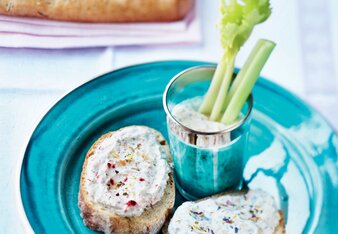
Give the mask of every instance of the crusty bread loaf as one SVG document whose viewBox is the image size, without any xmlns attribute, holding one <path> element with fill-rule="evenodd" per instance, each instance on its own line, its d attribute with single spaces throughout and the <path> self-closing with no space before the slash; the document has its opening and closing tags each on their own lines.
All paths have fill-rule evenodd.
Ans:
<svg viewBox="0 0 338 234">
<path fill-rule="evenodd" d="M 81 211 L 81 215 L 85 225 L 94 230 L 101 231 L 108 233 L 156 233 L 160 230 L 174 206 L 175 196 L 175 188 L 172 173 L 169 174 L 169 178 L 163 196 L 160 201 L 155 204 L 150 208 L 144 211 L 141 216 L 129 217 L 125 217 L 117 215 L 98 204 L 94 204 L 87 192 L 85 186 L 86 171 L 88 160 L 90 157 L 94 155 L 95 150 L 106 138 L 113 137 L 116 132 L 110 132 L 102 136 L 92 145 L 87 154 L 84 162 L 81 176 L 79 196 L 79 200 L 78 204 Z M 171 163 L 171 158 L 169 148 L 166 141 L 160 133 L 155 130 L 151 129 L 156 135 L 156 141 L 158 141 L 165 150 L 168 162 Z M 121 129 L 117 131 L 123 130 Z"/>
<path fill-rule="evenodd" d="M 183 18 L 192 7 L 194 0 L 104 0 L 71 0 L 73 1 L 65 0 L 2 0 L 0 3 L 0 14 L 16 16 L 24 16 L 44 18 L 56 20 L 90 22 L 139 22 L 162 21 L 174 21 Z"/>
<path fill-rule="evenodd" d="M 198 200 L 192 203 L 198 203 L 202 201 L 205 201 L 209 199 L 212 199 L 220 197 L 227 195 L 237 195 L 244 196 L 246 195 L 248 191 L 246 190 L 243 190 L 239 191 L 229 191 L 221 193 L 208 197 Z M 279 217 L 278 224 L 275 228 L 273 232 L 273 234 L 285 234 L 285 227 L 283 213 L 280 209 L 278 212 Z M 172 220 L 167 221 L 163 227 L 162 229 L 162 233 L 165 234 L 171 234 L 168 229 L 170 222 L 174 219 L 170 219 Z M 215 230 L 212 232 L 217 233 L 218 233 L 219 230 Z M 239 206 L 241 204 L 234 204 L 235 206 Z M 234 226 L 235 226 L 236 223 L 230 223 Z M 189 230 L 190 232 L 192 231 L 190 230 Z M 178 209 L 180 208 L 179 206 Z"/>
</svg>

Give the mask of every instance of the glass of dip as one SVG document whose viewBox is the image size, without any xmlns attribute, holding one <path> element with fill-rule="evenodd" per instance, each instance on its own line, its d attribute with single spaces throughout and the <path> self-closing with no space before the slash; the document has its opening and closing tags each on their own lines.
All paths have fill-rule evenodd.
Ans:
<svg viewBox="0 0 338 234">
<path fill-rule="evenodd" d="M 238 119 L 234 124 L 227 126 L 222 123 L 209 120 L 207 117 L 198 112 L 203 96 L 206 92 L 215 71 L 215 66 L 198 66 L 186 70 L 174 76 L 167 86 L 163 96 L 163 103 L 167 118 L 167 125 L 171 152 L 174 164 L 174 171 L 177 188 L 184 197 L 189 200 L 194 200 L 215 194 L 224 191 L 238 189 L 242 189 L 242 177 L 244 165 L 246 161 L 246 148 L 251 118 L 251 111 L 253 103 L 252 95 L 249 96 L 244 106 Z"/>
</svg>

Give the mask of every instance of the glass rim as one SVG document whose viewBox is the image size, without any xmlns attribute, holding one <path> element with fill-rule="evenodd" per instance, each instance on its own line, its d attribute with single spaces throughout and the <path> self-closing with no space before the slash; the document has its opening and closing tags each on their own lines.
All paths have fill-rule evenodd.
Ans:
<svg viewBox="0 0 338 234">
<path fill-rule="evenodd" d="M 233 124 L 230 125 L 226 128 L 222 130 L 211 132 L 204 132 L 192 129 L 184 125 L 174 117 L 168 107 L 167 102 L 167 95 L 170 89 L 175 82 L 177 80 L 183 75 L 189 72 L 196 70 L 204 69 L 215 70 L 217 66 L 211 65 L 200 65 L 202 66 L 197 66 L 191 67 L 182 71 L 177 74 L 171 79 L 167 85 L 163 94 L 163 106 L 167 116 L 168 116 L 177 124 L 185 130 L 191 133 L 198 135 L 218 135 L 226 133 L 229 133 L 243 125 L 249 117 L 251 113 L 253 105 L 253 96 L 251 92 L 246 101 L 249 101 L 249 105 L 248 110 L 245 116 L 241 119 Z"/>
</svg>

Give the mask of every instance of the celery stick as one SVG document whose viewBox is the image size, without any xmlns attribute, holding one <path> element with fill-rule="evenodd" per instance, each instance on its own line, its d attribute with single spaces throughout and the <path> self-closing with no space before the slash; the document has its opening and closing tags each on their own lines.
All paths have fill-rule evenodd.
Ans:
<svg viewBox="0 0 338 234">
<path fill-rule="evenodd" d="M 270 16 L 271 12 L 270 4 L 269 0 L 229 0 L 231 1 L 221 0 L 220 5 L 221 18 L 218 24 L 220 30 L 221 40 L 221 45 L 223 49 L 223 56 L 217 67 L 212 81 L 201 105 L 199 109 L 200 112 L 208 116 L 211 114 L 210 118 L 213 120 L 217 120 L 221 117 L 228 90 L 229 85 L 233 71 L 234 62 L 237 54 L 252 32 L 254 26 L 265 21 Z"/>
<path fill-rule="evenodd" d="M 225 73 L 226 65 L 226 59 L 224 59 L 224 55 L 220 63 L 218 64 L 210 85 L 201 105 L 199 109 L 199 112 L 204 113 L 202 114 L 208 115 L 210 114 L 217 96 L 223 77 Z"/>
<path fill-rule="evenodd" d="M 231 83 L 234 67 L 234 60 L 228 62 L 225 73 L 220 89 L 219 89 L 217 97 L 212 110 L 211 112 L 210 119 L 214 121 L 216 121 L 220 120 L 221 116 L 221 112 L 223 111 L 222 107 L 224 106 L 224 102 L 225 102 L 230 83 Z"/>
<path fill-rule="evenodd" d="M 242 72 L 238 74 L 231 85 L 231 86 L 222 109 L 225 110 L 229 104 L 230 101 L 233 97 L 235 93 L 238 88 L 239 84 L 242 83 L 243 78 L 245 73 Z M 248 62 L 254 60 L 256 55 L 254 52 L 256 48 L 257 47 L 255 47 L 247 59 L 247 61 L 242 68 L 243 71 L 250 69 L 248 68 L 251 64 Z M 263 40 L 265 39 L 260 39 Z"/>
<path fill-rule="evenodd" d="M 234 88 L 233 86 L 232 96 L 226 109 L 221 121 L 226 124 L 232 124 L 238 117 L 254 85 L 257 80 L 262 69 L 270 55 L 275 46 L 275 43 L 267 40 L 262 39 L 257 42 L 248 59 L 242 69 L 239 73 L 236 79 L 239 79 L 238 83 Z"/>
</svg>

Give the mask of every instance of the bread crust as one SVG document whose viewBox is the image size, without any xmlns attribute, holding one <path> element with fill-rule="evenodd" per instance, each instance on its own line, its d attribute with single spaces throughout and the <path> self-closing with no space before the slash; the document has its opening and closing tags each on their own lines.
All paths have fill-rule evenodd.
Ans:
<svg viewBox="0 0 338 234">
<path fill-rule="evenodd" d="M 173 21 L 181 19 L 187 14 L 194 4 L 194 0 L 103 0 L 99 1 L 95 0 L 0 0 L 0 14 L 15 16 L 23 16 L 34 17 L 66 21 L 93 22 L 140 22 L 163 21 Z"/>
<path fill-rule="evenodd" d="M 279 221 L 279 225 L 275 228 L 274 233 L 279 234 L 285 234 L 285 226 L 284 219 L 284 215 L 282 211 L 283 210 L 279 210 L 280 217 L 281 217 Z"/>
<path fill-rule="evenodd" d="M 169 178 L 162 199 L 150 208 L 144 211 L 141 216 L 133 217 L 125 217 L 119 216 L 110 212 L 91 201 L 85 188 L 86 169 L 87 167 L 89 157 L 93 156 L 96 148 L 107 138 L 112 137 L 117 131 L 113 132 L 110 132 L 103 135 L 93 144 L 87 153 L 83 166 L 81 175 L 79 192 L 78 197 L 78 205 L 81 211 L 81 216 L 85 225 L 89 227 L 90 229 L 107 233 L 155 233 L 159 232 L 170 213 L 174 205 L 175 199 L 175 187 L 172 173 L 169 174 Z M 144 126 L 141 127 L 151 129 L 156 134 L 157 140 L 165 149 L 168 159 L 168 163 L 171 163 L 171 158 L 168 145 L 163 136 L 155 130 Z"/>
</svg>

